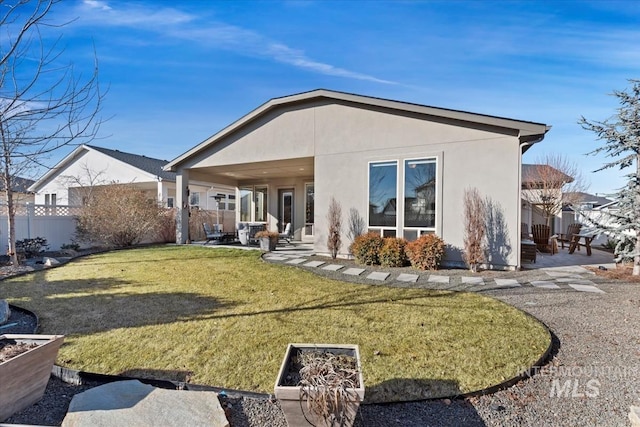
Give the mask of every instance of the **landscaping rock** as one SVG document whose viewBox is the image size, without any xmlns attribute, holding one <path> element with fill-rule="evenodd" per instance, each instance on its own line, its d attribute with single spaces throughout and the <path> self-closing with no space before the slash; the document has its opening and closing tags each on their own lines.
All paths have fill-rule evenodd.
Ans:
<svg viewBox="0 0 640 427">
<path fill-rule="evenodd" d="M 3 324 L 7 322 L 10 316 L 11 312 L 7 301 L 3 299 L 0 299 L 0 324 Z"/>
<path fill-rule="evenodd" d="M 213 392 L 168 390 L 146 385 L 136 380 L 120 381 L 93 388 L 74 396 L 62 424 L 63 427 L 160 426 L 201 426 L 228 427 L 229 423 L 219 402 L 217 394 Z"/>
<path fill-rule="evenodd" d="M 45 266 L 50 267 L 55 265 L 59 265 L 60 263 L 57 259 L 53 258 L 46 258 L 44 264 Z"/>
</svg>

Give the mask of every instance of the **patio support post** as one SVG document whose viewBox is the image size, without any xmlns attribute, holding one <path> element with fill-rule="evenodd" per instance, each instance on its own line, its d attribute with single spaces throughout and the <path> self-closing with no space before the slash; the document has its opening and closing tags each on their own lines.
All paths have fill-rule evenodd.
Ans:
<svg viewBox="0 0 640 427">
<path fill-rule="evenodd" d="M 189 190 L 188 186 L 189 178 L 189 171 L 184 169 L 178 169 L 176 177 L 176 244 L 182 244 L 189 243 Z"/>
</svg>

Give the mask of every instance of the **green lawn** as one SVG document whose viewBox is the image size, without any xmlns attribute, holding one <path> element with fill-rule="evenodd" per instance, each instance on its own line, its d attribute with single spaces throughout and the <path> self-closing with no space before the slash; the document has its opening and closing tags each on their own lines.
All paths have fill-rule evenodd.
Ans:
<svg viewBox="0 0 640 427">
<path fill-rule="evenodd" d="M 168 246 L 119 251 L 83 258 L 60 267 L 0 282 L 0 296 L 39 314 L 42 333 L 67 335 L 58 359 L 58 364 L 85 371 L 179 379 L 190 371 L 189 382 L 271 393 L 287 342 L 354 343 L 360 345 L 368 401 L 407 400 L 473 391 L 501 382 L 537 360 L 549 345 L 549 334 L 540 323 L 504 303 L 475 294 L 359 285 L 325 279 L 297 268 L 265 263 L 259 258 L 259 252 L 190 246 Z"/>
</svg>

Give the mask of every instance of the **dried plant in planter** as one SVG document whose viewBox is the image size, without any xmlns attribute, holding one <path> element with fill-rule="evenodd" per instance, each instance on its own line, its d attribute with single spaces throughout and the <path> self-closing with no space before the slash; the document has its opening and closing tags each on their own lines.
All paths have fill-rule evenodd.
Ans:
<svg viewBox="0 0 640 427">
<path fill-rule="evenodd" d="M 349 412 L 347 408 L 347 402 L 358 400 L 358 396 L 354 389 L 360 386 L 356 358 L 345 354 L 336 354 L 329 352 L 313 350 L 314 351 L 298 352 L 297 361 L 301 367 L 299 371 L 300 378 L 299 382 L 301 397 L 301 401 L 306 400 L 307 408 L 310 412 L 325 420 L 327 425 L 336 426 L 352 425 L 353 420 L 349 420 Z"/>
</svg>

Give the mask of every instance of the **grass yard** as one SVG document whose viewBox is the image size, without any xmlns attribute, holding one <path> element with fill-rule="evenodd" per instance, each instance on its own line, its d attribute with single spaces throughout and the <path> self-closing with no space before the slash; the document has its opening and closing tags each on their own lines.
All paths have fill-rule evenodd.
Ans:
<svg viewBox="0 0 640 427">
<path fill-rule="evenodd" d="M 38 313 L 41 324 L 40 333 L 67 335 L 57 363 L 71 368 L 94 372 L 185 380 L 195 383 L 270 393 L 288 342 L 353 343 L 360 345 L 368 401 L 412 400 L 472 391 L 499 383 L 535 362 L 545 350 L 550 340 L 545 328 L 534 319 L 501 302 L 475 294 L 351 284 L 322 278 L 297 268 L 264 263 L 257 252 L 192 246 L 167 246 L 119 251 L 83 258 L 63 266 L 0 282 L 0 297 Z"/>
</svg>

